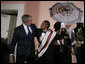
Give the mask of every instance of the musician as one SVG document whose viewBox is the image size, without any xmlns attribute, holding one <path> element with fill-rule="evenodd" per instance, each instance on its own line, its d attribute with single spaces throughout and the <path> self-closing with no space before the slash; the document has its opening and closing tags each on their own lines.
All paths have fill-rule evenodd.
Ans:
<svg viewBox="0 0 85 64">
<path fill-rule="evenodd" d="M 74 28 L 76 39 L 76 43 L 75 48 L 76 46 L 75 52 L 76 50 L 77 63 L 82 63 L 83 61 L 83 54 L 84 42 L 84 30 L 83 23 L 77 23 L 77 25 L 75 29 Z"/>
<path fill-rule="evenodd" d="M 76 34 L 74 30 L 72 29 L 71 25 L 66 25 L 66 29 L 68 34 L 71 41 L 71 51 L 72 59 L 72 63 L 76 63 L 77 61 L 75 50 L 76 39 L 75 34 Z M 73 61 L 73 59 L 74 59 L 74 60 Z"/>
<path fill-rule="evenodd" d="M 40 29 L 38 29 L 38 34 L 37 34 L 38 41 L 39 43 L 38 44 L 40 45 L 38 46 L 38 56 L 39 57 L 38 60 L 36 61 L 37 63 L 52 63 L 53 62 L 53 55 L 52 55 L 52 44 L 49 45 L 47 44 L 46 46 L 44 47 L 45 44 L 44 43 L 47 43 L 48 40 L 49 40 L 48 36 L 50 36 L 52 34 L 52 30 L 48 28 L 50 27 L 50 22 L 48 20 L 44 20 L 43 23 L 41 24 L 41 28 Z M 46 51 L 44 52 L 44 51 Z M 49 43 L 49 42 L 48 43 Z M 41 48 L 40 47 L 41 47 Z M 44 48 L 43 47 L 44 47 Z M 42 53 L 43 52 L 43 53 Z"/>
<path fill-rule="evenodd" d="M 75 33 L 71 26 L 72 25 L 66 25 L 66 29 L 67 33 L 69 36 L 70 41 L 71 45 L 70 43 L 71 50 L 70 48 L 71 58 L 71 63 L 76 63 L 77 62 L 75 52 L 75 43 L 76 45 Z M 74 60 L 73 61 L 73 59 L 74 59 Z"/>
<path fill-rule="evenodd" d="M 70 48 L 71 42 L 69 38 L 69 36 L 66 31 L 65 28 L 65 24 L 60 22 L 56 22 L 54 25 L 54 28 L 57 33 L 55 39 L 54 38 L 55 48 L 55 63 L 71 63 L 71 57 Z"/>
</svg>

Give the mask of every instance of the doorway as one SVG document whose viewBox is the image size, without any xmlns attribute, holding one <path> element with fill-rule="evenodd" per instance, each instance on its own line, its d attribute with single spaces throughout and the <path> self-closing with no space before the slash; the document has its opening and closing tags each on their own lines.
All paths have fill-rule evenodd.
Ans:
<svg viewBox="0 0 85 64">
<path fill-rule="evenodd" d="M 1 10 L 1 39 L 2 45 L 1 45 L 2 59 L 2 63 L 9 63 L 9 46 L 10 46 L 13 35 L 14 29 L 16 27 L 17 19 L 18 10 Z"/>
<path fill-rule="evenodd" d="M 11 44 L 11 41 L 13 36 L 14 29 L 16 27 L 16 21 L 17 21 L 17 13 L 19 12 L 17 10 L 1 10 L 1 14 L 2 14 L 1 17 L 3 17 L 3 19 L 6 19 L 7 16 L 9 16 L 11 18 L 8 20 L 8 22 L 6 20 L 3 22 L 3 20 L 1 22 L 4 25 L 4 28 L 7 28 L 7 32 L 8 33 L 6 38 L 7 41 L 6 42 L 7 45 L 10 45 Z M 8 25 L 8 27 L 5 27 L 6 25 Z M 5 23 L 8 23 L 8 24 L 5 24 Z M 4 15 L 4 17 L 2 15 Z M 9 22 L 9 23 L 8 23 Z M 3 33 L 2 34 L 3 34 Z"/>
</svg>

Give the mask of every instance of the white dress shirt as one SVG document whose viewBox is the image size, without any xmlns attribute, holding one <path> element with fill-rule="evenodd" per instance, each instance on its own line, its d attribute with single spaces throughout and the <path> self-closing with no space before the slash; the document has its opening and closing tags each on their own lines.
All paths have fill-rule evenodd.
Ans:
<svg viewBox="0 0 85 64">
<path fill-rule="evenodd" d="M 56 45 L 60 45 L 60 42 L 61 41 L 57 40 Z M 62 39 L 62 45 L 64 45 L 64 39 Z"/>
<path fill-rule="evenodd" d="M 23 26 L 27 35 L 28 35 L 28 31 L 29 32 L 27 27 L 23 22 Z M 32 34 L 32 30 L 30 26 L 29 25 L 29 29 Z"/>
<path fill-rule="evenodd" d="M 43 30 L 43 31 L 40 37 L 40 43 L 44 37 L 46 33 L 45 32 L 49 31 L 47 30 Z"/>
<path fill-rule="evenodd" d="M 41 42 L 45 35 L 45 33 L 43 32 L 40 37 L 40 42 Z"/>
</svg>

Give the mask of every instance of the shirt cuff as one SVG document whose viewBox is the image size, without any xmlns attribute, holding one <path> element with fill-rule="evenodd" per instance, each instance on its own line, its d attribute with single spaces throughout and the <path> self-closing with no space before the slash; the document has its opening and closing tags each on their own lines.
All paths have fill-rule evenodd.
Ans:
<svg viewBox="0 0 85 64">
<path fill-rule="evenodd" d="M 76 44 L 76 41 L 73 41 L 75 42 L 72 42 L 71 46 L 72 44 L 72 46 Z"/>
<path fill-rule="evenodd" d="M 14 55 L 15 54 L 10 54 L 10 56 Z"/>
</svg>

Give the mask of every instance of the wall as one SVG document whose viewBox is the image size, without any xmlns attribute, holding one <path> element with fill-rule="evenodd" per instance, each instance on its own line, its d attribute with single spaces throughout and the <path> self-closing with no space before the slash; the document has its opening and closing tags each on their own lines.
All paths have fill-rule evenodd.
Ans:
<svg viewBox="0 0 85 64">
<path fill-rule="evenodd" d="M 24 14 L 28 14 L 32 16 L 33 20 L 33 23 L 37 25 L 38 27 L 39 22 L 38 24 L 39 12 L 39 6 L 40 8 L 39 3 L 41 2 L 37 1 L 28 1 L 26 2 L 25 3 Z"/>
<path fill-rule="evenodd" d="M 16 26 L 19 26 L 23 22 L 21 21 L 21 14 L 28 14 L 31 15 L 33 19 L 33 23 L 36 24 L 36 26 L 38 26 L 38 22 L 37 23 L 39 17 L 38 16 L 39 14 L 38 13 L 39 12 L 39 1 L 1 1 L 2 6 L 3 4 L 9 4 L 10 5 L 10 4 L 24 4 L 24 8 L 23 8 L 23 5 L 22 8 L 20 7 L 20 9 L 23 9 L 19 11 L 23 11 L 24 10 L 24 12 L 23 13 L 17 12 L 20 13 L 20 14 L 18 14 L 20 16 L 18 17 L 20 20 L 17 20 L 18 21 Z M 15 8 L 15 7 L 10 6 L 9 8 L 12 7 L 12 8 Z M 16 8 L 20 6 L 16 6 Z M 2 8 L 2 7 L 1 7 Z M 19 9 L 19 8 L 18 9 Z"/>
<path fill-rule="evenodd" d="M 0 3 L 24 3 L 25 4 L 24 9 L 24 14 L 28 14 L 32 15 L 33 19 L 33 23 L 35 23 L 39 29 L 41 24 L 44 20 L 49 20 L 51 24 L 50 28 L 53 29 L 53 26 L 56 21 L 55 21 L 50 17 L 49 8 L 53 6 L 51 5 L 55 5 L 54 4 L 59 2 L 62 3 L 66 3 L 67 1 L 14 1 L 15 2 L 11 1 L 6 2 L 8 1 L 3 1 Z M 82 22 L 84 19 L 84 2 L 82 1 L 68 1 L 69 2 L 73 3 L 79 8 L 83 11 Z M 76 26 L 76 24 L 74 24 L 73 23 L 72 28 L 75 28 Z"/>
<path fill-rule="evenodd" d="M 1 1 L 2 5 L 4 3 L 10 3 L 8 4 L 13 3 L 25 3 L 25 1 Z"/>
</svg>

